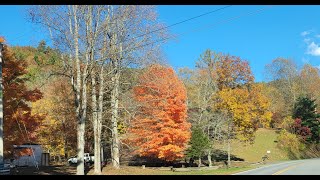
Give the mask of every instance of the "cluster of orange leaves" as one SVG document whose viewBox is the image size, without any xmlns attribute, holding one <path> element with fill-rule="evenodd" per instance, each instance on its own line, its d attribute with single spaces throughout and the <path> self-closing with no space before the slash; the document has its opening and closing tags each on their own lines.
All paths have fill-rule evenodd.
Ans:
<svg viewBox="0 0 320 180">
<path fill-rule="evenodd" d="M 136 101 L 141 105 L 137 116 L 132 121 L 132 125 L 129 129 L 130 135 L 128 139 L 131 144 L 137 147 L 136 153 L 137 153 L 141 156 L 157 158 L 167 161 L 172 161 L 184 157 L 184 152 L 191 135 L 190 129 L 191 125 L 187 120 L 186 90 L 182 82 L 178 78 L 172 68 L 164 67 L 160 65 L 152 65 L 139 77 L 139 84 L 134 89 L 134 96 Z"/>
</svg>

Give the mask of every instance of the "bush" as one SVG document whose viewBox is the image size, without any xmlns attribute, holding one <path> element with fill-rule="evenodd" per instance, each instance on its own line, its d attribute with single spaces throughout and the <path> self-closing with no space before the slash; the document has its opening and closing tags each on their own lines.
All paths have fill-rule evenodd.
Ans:
<svg viewBox="0 0 320 180">
<path fill-rule="evenodd" d="M 283 118 L 282 123 L 281 121 L 280 128 L 281 128 L 293 133 L 294 131 L 294 127 L 293 127 L 295 122 L 294 118 L 293 120 L 291 116 L 285 116 L 287 117 Z"/>
<path fill-rule="evenodd" d="M 287 152 L 290 159 L 298 159 L 302 158 L 301 153 L 306 148 L 304 143 L 302 143 L 297 135 L 290 133 L 285 130 L 282 130 L 280 133 L 279 137 L 278 135 L 278 144 L 279 148 Z"/>
</svg>

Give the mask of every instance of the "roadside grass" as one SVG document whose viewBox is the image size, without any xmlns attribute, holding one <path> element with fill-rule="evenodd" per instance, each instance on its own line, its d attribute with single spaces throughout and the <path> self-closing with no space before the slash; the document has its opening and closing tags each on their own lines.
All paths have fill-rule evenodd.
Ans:
<svg viewBox="0 0 320 180">
<path fill-rule="evenodd" d="M 142 169 L 141 167 L 125 166 L 124 166 L 117 170 L 112 168 L 113 167 L 109 166 L 103 169 L 102 174 L 105 175 L 228 175 L 243 171 L 249 170 L 255 168 L 256 168 L 256 166 L 236 167 L 228 168 L 230 169 L 223 168 L 215 170 L 203 170 L 191 171 L 183 172 L 165 171 L 154 168 L 148 168 Z M 87 174 L 93 174 L 93 171 L 91 171 Z"/>
</svg>

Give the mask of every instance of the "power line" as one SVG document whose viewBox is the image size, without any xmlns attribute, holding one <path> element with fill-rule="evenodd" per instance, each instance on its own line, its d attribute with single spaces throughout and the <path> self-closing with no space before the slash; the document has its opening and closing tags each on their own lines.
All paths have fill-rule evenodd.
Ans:
<svg viewBox="0 0 320 180">
<path fill-rule="evenodd" d="M 141 37 L 146 36 L 146 35 L 154 33 L 162 30 L 167 29 L 174 26 L 181 24 L 185 22 L 187 22 L 197 18 L 199 18 L 206 15 L 216 12 L 217 12 L 224 9 L 231 7 L 233 5 L 229 5 L 225 6 L 221 8 L 216 9 L 202 14 L 189 18 L 175 23 L 158 29 L 153 30 L 149 32 L 136 36 L 129 39 L 118 42 L 113 45 L 120 45 L 118 44 L 123 43 L 127 41 L 128 41 Z M 103 41 L 102 43 L 104 43 Z"/>
<path fill-rule="evenodd" d="M 219 21 L 218 23 L 209 25 L 205 27 L 199 28 L 192 31 L 195 32 L 205 28 L 209 28 L 214 26 L 220 23 L 220 24 L 224 24 L 221 22 L 228 22 L 233 20 L 238 19 L 244 16 L 248 15 L 248 16 L 250 15 L 257 14 L 264 11 L 268 8 L 270 8 L 274 6 L 272 5 L 268 5 L 268 7 L 262 8 L 255 11 L 254 11 L 248 13 L 244 13 L 240 15 L 229 18 L 228 19 Z"/>
<path fill-rule="evenodd" d="M 183 35 L 187 34 L 191 32 L 196 32 L 207 28 L 211 28 L 219 24 L 223 24 L 240 18 L 241 17 L 248 15 L 251 15 L 260 13 L 264 11 L 268 8 L 274 7 L 271 5 L 265 8 L 258 9 L 258 10 L 247 13 L 242 13 L 244 14 L 239 15 L 226 19 L 219 21 L 218 23 L 212 24 L 208 26 L 195 29 L 181 33 L 178 35 Z M 138 46 L 131 48 L 127 49 L 121 52 L 127 52 L 139 48 L 154 44 L 160 42 L 170 39 L 171 39 L 171 37 L 167 37 L 165 38 L 159 39 L 149 43 Z M 111 53 L 111 55 L 113 55 L 120 52 L 114 52 L 116 53 Z"/>
<path fill-rule="evenodd" d="M 146 36 L 146 35 L 161 31 L 162 30 L 167 29 L 180 24 L 196 19 L 206 15 L 214 13 L 230 7 L 233 5 L 228 5 L 205 13 L 189 18 L 175 23 L 161 28 L 157 29 L 151 31 L 134 37 L 123 41 L 121 41 L 115 44 L 116 45 L 121 44 L 119 43 L 123 43 L 127 41 L 128 41 L 141 37 Z M 17 37 L 10 41 L 15 41 L 25 36 L 28 32 L 26 32 L 22 34 L 22 36 Z M 164 39 L 168 39 L 170 38 L 166 38 Z M 158 42 L 158 41 L 159 40 L 155 41 Z M 136 49 L 135 46 L 134 49 Z M 29 30 L 32 31 L 34 30 Z M 163 39 L 162 41 L 164 41 Z M 150 44 L 149 42 L 148 44 Z"/>
<path fill-rule="evenodd" d="M 224 7 L 213 10 L 199 15 L 189 18 L 185 20 L 183 20 L 179 22 L 177 22 L 168 26 L 166 26 L 162 28 L 154 30 L 144 34 L 134 37 L 130 39 L 128 40 L 130 40 L 141 37 L 146 35 L 151 34 L 155 32 L 157 32 L 171 27 L 181 24 L 185 22 L 187 22 L 200 17 L 216 12 L 217 12 L 224 9 L 231 7 L 233 5 L 227 5 L 229 6 L 224 6 Z"/>
</svg>

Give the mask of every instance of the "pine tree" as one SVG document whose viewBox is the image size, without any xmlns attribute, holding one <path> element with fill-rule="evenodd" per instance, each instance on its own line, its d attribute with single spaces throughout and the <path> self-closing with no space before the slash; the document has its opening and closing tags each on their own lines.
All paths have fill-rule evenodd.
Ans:
<svg viewBox="0 0 320 180">
<path fill-rule="evenodd" d="M 319 143 L 320 125 L 319 117 L 320 119 L 320 114 L 317 113 L 316 109 L 317 105 L 314 100 L 313 100 L 308 97 L 299 97 L 294 105 L 292 118 L 297 119 L 301 119 L 301 126 L 304 127 L 310 128 L 311 133 L 311 137 L 306 139 L 308 140 L 306 141 Z"/>
<path fill-rule="evenodd" d="M 201 164 L 201 160 L 202 156 L 204 156 L 206 151 L 210 148 L 210 141 L 208 137 L 199 127 L 196 127 L 192 129 L 192 133 L 190 142 L 189 143 L 190 146 L 187 151 L 187 156 L 191 158 L 198 158 L 199 162 L 198 164 L 199 168 Z"/>
</svg>

